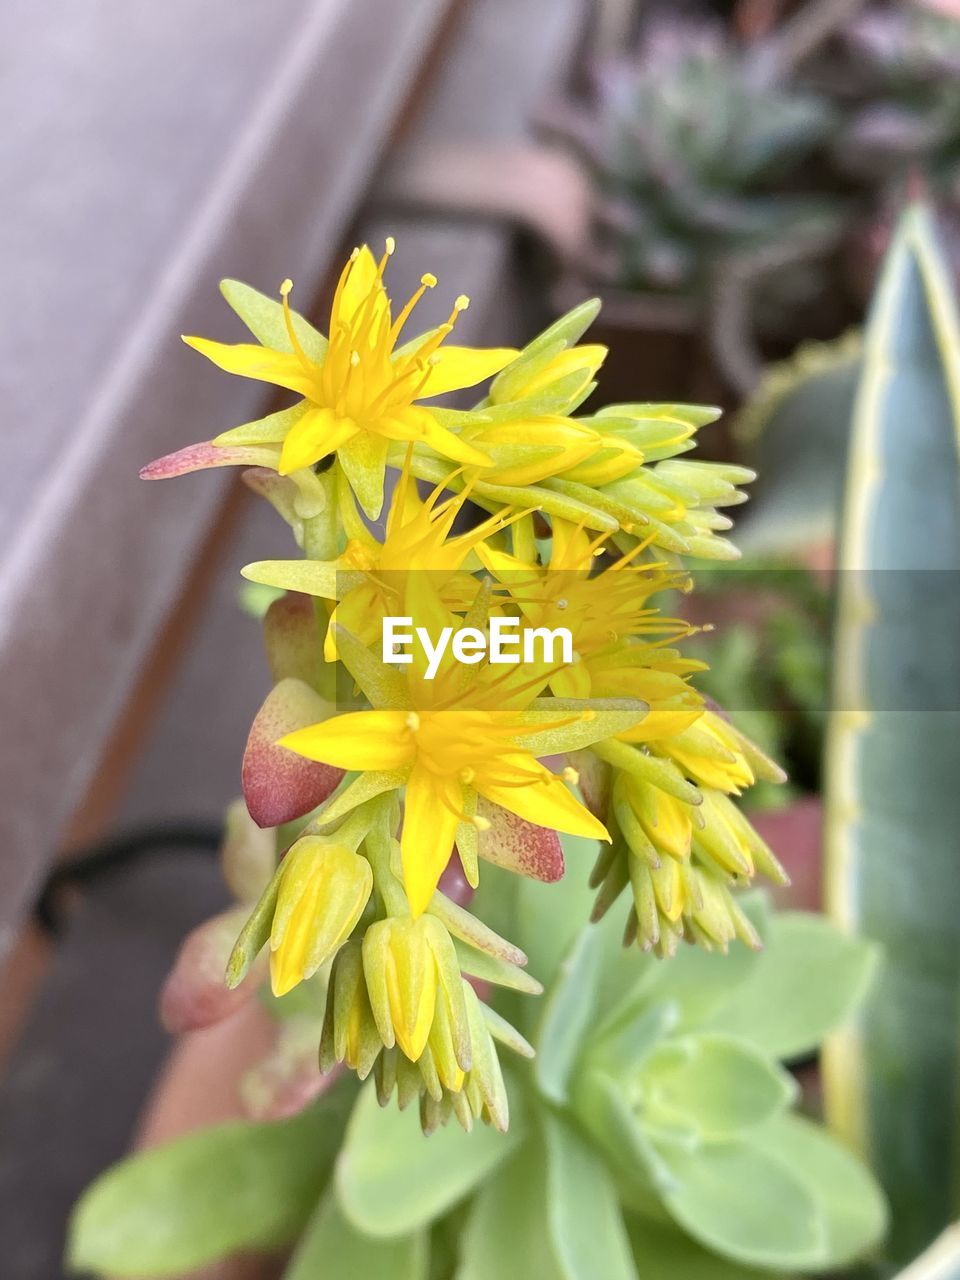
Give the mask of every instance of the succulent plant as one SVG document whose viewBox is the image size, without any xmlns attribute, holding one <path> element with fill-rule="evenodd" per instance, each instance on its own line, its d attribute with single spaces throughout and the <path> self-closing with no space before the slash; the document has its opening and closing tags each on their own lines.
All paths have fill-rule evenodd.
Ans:
<svg viewBox="0 0 960 1280">
<path fill-rule="evenodd" d="M 493 869 L 480 891 L 488 918 L 521 938 L 549 992 L 540 1013 L 509 991 L 492 1000 L 497 1016 L 518 1020 L 537 1047 L 537 1059 L 504 1070 L 514 1120 L 506 1135 L 478 1125 L 468 1134 L 454 1124 L 423 1137 L 415 1107 L 380 1109 L 375 1085 L 342 1078 L 317 1104 L 281 1125 L 228 1125 L 135 1157 L 105 1174 L 80 1203 L 72 1227 L 72 1262 L 120 1274 L 171 1274 L 242 1246 L 300 1241 L 284 1280 L 372 1275 L 490 1280 L 627 1280 L 683 1276 L 709 1280 L 815 1271 L 842 1266 L 876 1242 L 886 1225 L 884 1201 L 870 1174 L 815 1122 L 797 1113 L 798 1082 L 782 1063 L 803 1058 L 857 1006 L 870 981 L 876 955 L 870 944 L 845 936 L 823 918 L 799 913 L 772 914 L 758 895 L 747 908 L 766 944 L 761 953 L 736 943 L 726 957 L 687 947 L 668 962 L 620 946 L 620 919 L 584 927 L 590 842 L 571 838 L 564 842 L 572 872 L 558 885 L 546 886 Z"/>
<path fill-rule="evenodd" d="M 960 21 L 955 14 L 915 4 L 875 6 L 858 15 L 843 32 L 846 57 L 836 81 L 837 96 L 848 104 L 847 116 L 836 143 L 837 160 L 846 171 L 886 184 L 901 179 L 910 171 L 920 171 L 930 184 L 956 197 L 960 180 Z"/>
<path fill-rule="evenodd" d="M 767 947 L 757 954 L 738 944 L 726 958 L 686 948 L 669 962 L 619 950 L 620 921 L 580 928 L 585 886 L 571 875 L 559 893 L 503 877 L 494 883 L 484 907 L 520 929 L 549 991 L 541 1017 L 529 1017 L 525 1029 L 537 1046 L 537 1059 L 525 1069 L 511 1068 L 508 1085 L 518 1121 L 493 1170 L 473 1175 L 474 1193 L 463 1228 L 459 1280 L 529 1276 L 619 1279 L 640 1275 L 687 1274 L 693 1258 L 707 1275 L 726 1276 L 730 1264 L 805 1272 L 844 1264 L 875 1240 L 883 1229 L 884 1206 L 872 1180 L 822 1128 L 792 1112 L 800 1090 L 780 1062 L 809 1054 L 826 1031 L 858 1003 L 873 970 L 873 951 L 814 916 L 768 913 L 760 897 L 750 907 Z M 380 1238 L 421 1231 L 449 1211 L 467 1190 L 454 1176 L 468 1166 L 473 1139 L 452 1130 L 442 1133 L 442 1155 L 422 1142 L 414 1118 L 391 1112 L 385 1123 L 370 1092 L 360 1097 L 350 1122 L 335 1182 L 338 1205 L 355 1227 Z M 587 861 L 586 841 L 565 841 L 571 866 Z M 448 1173 L 438 1177 L 436 1159 Z"/>
<path fill-rule="evenodd" d="M 731 254 L 766 246 L 788 237 L 823 236 L 838 224 L 834 206 L 823 198 L 785 193 L 779 186 L 825 137 L 832 124 L 832 110 L 816 95 L 756 85 L 746 76 L 742 57 L 725 41 L 719 28 L 657 20 L 636 55 L 600 65 L 595 78 L 596 111 L 581 123 L 579 137 L 595 170 L 604 201 L 602 216 L 611 250 L 607 267 L 617 284 L 644 290 L 697 293 L 707 286 L 718 263 Z"/>
</svg>

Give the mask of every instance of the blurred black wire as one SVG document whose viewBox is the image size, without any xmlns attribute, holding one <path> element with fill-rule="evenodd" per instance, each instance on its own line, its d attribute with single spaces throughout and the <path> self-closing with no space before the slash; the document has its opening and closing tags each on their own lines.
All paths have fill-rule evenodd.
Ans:
<svg viewBox="0 0 960 1280">
<path fill-rule="evenodd" d="M 195 849 L 199 852 L 214 854 L 219 850 L 223 828 L 217 823 L 185 821 L 176 823 L 150 825 L 118 833 L 72 854 L 53 869 L 45 882 L 33 908 L 33 920 L 50 938 L 56 939 L 62 936 L 65 924 L 63 891 L 69 887 L 80 888 L 94 883 L 104 875 L 130 862 L 162 849 Z"/>
</svg>

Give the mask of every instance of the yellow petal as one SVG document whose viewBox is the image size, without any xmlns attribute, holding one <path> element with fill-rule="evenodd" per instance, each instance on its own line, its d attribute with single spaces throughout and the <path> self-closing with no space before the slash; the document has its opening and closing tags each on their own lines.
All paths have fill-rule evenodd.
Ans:
<svg viewBox="0 0 960 1280">
<path fill-rule="evenodd" d="M 280 474 L 284 475 L 313 464 L 341 447 L 357 433 L 357 426 L 351 419 L 337 417 L 330 409 L 318 407 L 310 410 L 297 421 L 285 438 L 278 468 Z"/>
<path fill-rule="evenodd" d="M 488 466 L 492 464 L 489 456 L 442 426 L 428 409 L 413 406 L 391 420 L 393 438 L 416 441 L 420 439 L 444 457 L 476 466 Z"/>
<path fill-rule="evenodd" d="M 552 691 L 557 697 L 581 699 L 590 698 L 592 691 L 592 680 L 586 663 L 578 662 L 564 668 L 555 674 L 551 676 L 550 685 Z"/>
<path fill-rule="evenodd" d="M 307 372 L 294 354 L 275 351 L 255 344 L 226 344 L 198 337 L 184 335 L 183 340 L 186 344 L 201 353 L 224 371 L 283 387 L 309 397 L 316 392 L 316 381 Z"/>
<path fill-rule="evenodd" d="M 412 915 L 416 918 L 426 909 L 451 854 L 459 818 L 457 812 L 463 805 L 462 787 L 456 779 L 437 776 L 423 768 L 414 767 L 406 786 L 401 851 L 405 887 Z"/>
<path fill-rule="evenodd" d="M 561 518 L 555 518 L 551 521 L 552 539 L 550 561 L 550 569 L 587 570 L 592 564 L 591 537 L 581 525 L 575 525 Z"/>
<path fill-rule="evenodd" d="M 348 713 L 332 717 L 328 720 L 288 734 L 279 740 L 280 745 L 307 758 L 349 770 L 395 770 L 412 763 L 415 753 L 414 743 L 406 724 L 408 713 L 400 710 L 374 710 Z"/>
<path fill-rule="evenodd" d="M 428 379 L 419 394 L 419 398 L 428 398 L 454 390 L 473 386 L 500 371 L 520 354 L 515 349 L 497 348 L 485 349 L 445 345 L 438 348 L 431 358 L 432 364 Z"/>
<path fill-rule="evenodd" d="M 552 775 L 545 775 L 544 780 L 524 787 L 513 787 L 487 783 L 479 777 L 475 783 L 478 792 L 490 801 L 532 823 L 566 833 L 609 841 L 610 837 L 605 826 L 586 809 L 568 789 L 562 780 Z"/>
<path fill-rule="evenodd" d="M 686 860 L 690 854 L 692 831 L 692 820 L 690 816 L 690 806 L 656 788 L 644 785 L 630 792 L 630 800 L 649 838 L 658 849 L 679 860 Z"/>
<path fill-rule="evenodd" d="M 388 1000 L 396 1040 L 404 1054 L 412 1061 L 416 1061 L 422 1054 L 427 1042 L 435 1014 L 437 989 L 437 967 L 429 948 L 422 944 L 419 938 L 412 938 L 406 948 L 392 944 L 388 952 L 385 976 Z"/>
<path fill-rule="evenodd" d="M 335 331 L 337 321 L 349 324 L 373 291 L 374 295 L 373 304 L 375 320 L 371 332 L 377 332 L 379 319 L 385 312 L 389 312 L 389 301 L 382 282 L 378 277 L 376 260 L 368 245 L 362 245 L 347 274 L 338 302 L 338 307 L 331 320 L 331 333 Z"/>
</svg>

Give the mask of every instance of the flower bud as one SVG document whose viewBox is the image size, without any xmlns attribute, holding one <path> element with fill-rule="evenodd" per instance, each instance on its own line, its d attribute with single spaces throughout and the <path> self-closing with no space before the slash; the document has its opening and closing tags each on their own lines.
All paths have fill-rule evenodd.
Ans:
<svg viewBox="0 0 960 1280">
<path fill-rule="evenodd" d="M 548 347 L 538 354 L 525 354 L 496 379 L 491 389 L 490 402 L 495 405 L 528 399 L 548 393 L 562 380 L 570 402 L 575 402 L 593 379 L 607 354 L 607 348 L 599 344 L 585 344 L 580 346 L 570 346 L 551 354 Z"/>
<path fill-rule="evenodd" d="M 689 857 L 693 827 L 691 806 L 683 801 L 640 780 L 631 778 L 626 781 L 624 793 L 649 840 L 658 851 L 672 858 L 684 860 Z"/>
<path fill-rule="evenodd" d="M 729 793 L 737 794 L 754 783 L 755 776 L 741 748 L 740 740 L 721 718 L 708 709 L 698 721 L 678 734 L 664 746 L 667 752 L 698 783 Z"/>
<path fill-rule="evenodd" d="M 339 951 L 333 963 L 327 995 L 326 1011 L 320 1045 L 320 1069 L 328 1073 L 336 1063 L 344 1062 L 363 1079 L 367 1077 L 383 1047 L 382 1041 L 373 1016 L 364 979 L 361 942 L 352 938 Z"/>
<path fill-rule="evenodd" d="M 424 1051 L 435 1019 L 438 997 L 444 1004 L 443 1014 L 454 1056 L 464 1070 L 470 1066 L 470 1042 L 459 967 L 451 938 L 439 919 L 424 915 L 415 920 L 410 917 L 392 917 L 374 924 L 367 930 L 363 943 L 363 967 L 373 1015 L 385 1046 L 389 1048 L 397 1044 L 410 1061 L 416 1062 Z"/>
<path fill-rule="evenodd" d="M 270 937 L 272 986 L 275 996 L 283 995 L 304 979 L 310 977 L 339 950 L 357 923 L 369 899 L 373 881 L 371 868 L 366 859 L 347 848 L 309 835 L 297 841 L 284 860 Z"/>
</svg>

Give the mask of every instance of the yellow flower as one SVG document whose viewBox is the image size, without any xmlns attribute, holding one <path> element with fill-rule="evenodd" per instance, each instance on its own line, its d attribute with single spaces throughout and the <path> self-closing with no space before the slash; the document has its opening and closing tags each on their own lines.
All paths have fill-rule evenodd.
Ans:
<svg viewBox="0 0 960 1280">
<path fill-rule="evenodd" d="M 598 558 L 605 553 L 606 534 L 591 538 L 582 527 L 554 517 L 550 556 L 546 565 L 535 565 L 491 547 L 478 547 L 479 556 L 505 589 L 504 606 L 513 601 L 528 628 L 569 628 L 577 662 L 550 675 L 550 687 L 558 697 L 634 697 L 652 703 L 672 699 L 695 703 L 694 717 L 700 713 L 698 700 L 678 675 L 663 669 L 659 682 L 638 680 L 639 662 L 648 654 L 652 665 L 658 665 L 657 648 L 642 649 L 630 642 L 641 636 L 681 636 L 691 631 L 687 623 L 664 616 L 648 602 L 653 595 L 668 589 L 685 589 L 688 580 L 659 563 L 636 564 L 637 557 L 647 548 L 641 543 L 598 574 L 593 573 Z M 621 666 L 626 673 L 619 681 L 615 674 Z M 664 661 L 676 666 L 669 654 Z"/>
<path fill-rule="evenodd" d="M 289 309 L 290 280 L 284 281 L 281 292 L 290 351 L 248 344 L 225 344 L 191 336 L 183 339 L 225 371 L 271 383 L 302 395 L 300 412 L 285 419 L 277 468 L 283 476 L 313 464 L 334 451 L 364 509 L 374 518 L 382 507 L 384 467 L 391 441 L 422 441 L 443 457 L 482 467 L 489 459 L 443 426 L 433 411 L 416 402 L 480 382 L 507 365 L 517 354 L 513 349 L 475 349 L 442 345 L 469 299 L 459 296 L 445 324 L 398 349 L 400 334 L 422 294 L 437 283 L 434 275 L 424 274 L 421 285 L 394 320 L 382 278 L 395 243 L 390 239 L 378 264 L 367 246 L 355 250 L 342 271 L 332 304 L 329 340 L 315 359 L 305 352 Z M 232 433 L 226 433 L 214 443 L 229 444 Z"/>
<path fill-rule="evenodd" d="M 388 774 L 396 787 L 404 786 L 404 809 L 401 848 L 404 887 L 414 916 L 425 911 L 451 853 L 458 827 L 482 828 L 485 820 L 474 816 L 477 795 L 541 827 L 607 840 L 607 829 L 577 801 L 563 780 L 577 781 L 570 768 L 559 777 L 542 764 L 524 743 L 546 727 L 555 735 L 543 754 L 566 750 L 563 737 L 597 718 L 589 708 L 568 717 L 539 708 L 538 715 L 546 723 L 535 723 L 524 710 L 545 683 L 545 676 L 532 677 L 520 666 L 506 668 L 506 676 L 489 666 L 464 668 L 452 660 L 432 681 L 422 679 L 414 664 L 406 681 L 407 707 L 349 712 L 284 736 L 279 744 L 309 759 L 338 764 L 339 768 Z M 421 596 L 429 591 L 423 581 L 416 580 Z"/>
<path fill-rule="evenodd" d="M 428 573 L 443 605 L 465 610 L 476 593 L 476 581 L 460 568 L 480 568 L 473 552 L 484 540 L 526 514 L 504 509 L 461 535 L 451 536 L 452 528 L 469 495 L 469 487 L 441 502 L 447 482 L 438 483 L 425 501 L 420 498 L 410 474 L 408 458 L 392 497 L 382 544 L 376 540 L 355 513 L 344 512 L 351 535 L 342 555 L 333 561 L 289 560 L 255 562 L 242 568 L 243 576 L 254 582 L 340 601 L 330 616 L 323 652 L 328 662 L 336 659 L 335 625 L 343 625 L 368 646 L 380 639 L 383 617 L 402 614 L 406 585 L 411 574 Z"/>
<path fill-rule="evenodd" d="M 425 911 L 449 857 L 461 823 L 478 829 L 483 821 L 467 812 L 469 803 L 478 795 L 534 824 L 577 835 L 608 840 L 606 829 L 574 796 L 561 777 L 553 774 L 521 743 L 536 727 L 517 712 L 478 708 L 476 690 L 468 690 L 447 707 L 350 712 L 285 736 L 279 744 L 308 758 L 352 770 L 396 773 L 398 785 L 405 785 L 405 803 L 401 845 L 404 885 L 414 917 Z"/>
<path fill-rule="evenodd" d="M 373 882 L 371 868 L 366 859 L 347 848 L 317 837 L 306 836 L 297 841 L 284 860 L 270 937 L 270 962 L 272 986 L 275 995 L 281 996 L 312 975 L 342 946 L 357 923 L 369 899 Z"/>
</svg>

